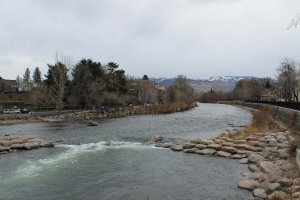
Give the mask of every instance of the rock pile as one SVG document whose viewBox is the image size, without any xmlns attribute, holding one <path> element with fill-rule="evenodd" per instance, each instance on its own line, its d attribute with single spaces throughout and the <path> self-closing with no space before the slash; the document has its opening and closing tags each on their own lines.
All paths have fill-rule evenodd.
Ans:
<svg viewBox="0 0 300 200">
<path fill-rule="evenodd" d="M 300 199 L 300 178 L 296 178 L 299 174 L 298 168 L 290 154 L 290 145 L 289 141 L 294 139 L 286 132 L 277 132 L 275 133 L 258 133 L 248 136 L 223 134 L 214 139 L 192 140 L 182 144 L 175 144 L 165 143 L 163 147 L 169 148 L 175 151 L 181 151 L 185 153 L 192 153 L 204 155 L 213 155 L 227 158 L 238 159 L 240 164 L 248 164 L 248 168 L 250 172 L 244 173 L 245 179 L 238 182 L 238 187 L 252 191 L 255 200 L 270 198 L 275 195 L 279 195 L 288 197 L 288 193 L 294 199 Z"/>
<path fill-rule="evenodd" d="M 54 147 L 54 144 L 38 138 L 34 136 L 3 136 L 5 137 L 0 137 L 0 154 L 4 154 L 18 150 L 30 150 L 42 147 Z"/>
</svg>

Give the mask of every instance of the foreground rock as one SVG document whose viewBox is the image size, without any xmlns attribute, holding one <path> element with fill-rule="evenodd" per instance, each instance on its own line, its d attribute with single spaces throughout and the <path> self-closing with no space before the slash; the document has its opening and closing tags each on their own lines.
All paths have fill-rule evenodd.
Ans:
<svg viewBox="0 0 300 200">
<path fill-rule="evenodd" d="M 98 126 L 98 123 L 94 121 L 89 121 L 87 124 L 87 126 Z"/>
<path fill-rule="evenodd" d="M 12 152 L 18 150 L 30 150 L 39 148 L 44 147 L 54 147 L 54 144 L 50 142 L 40 139 L 34 136 L 7 136 L 3 137 L 0 137 L 0 154 L 4 154 Z"/>
<path fill-rule="evenodd" d="M 239 188 L 246 189 L 251 191 L 255 189 L 257 186 L 258 188 L 259 183 L 257 181 L 249 179 L 245 179 L 247 180 L 243 180 L 239 181 L 238 186 Z"/>
</svg>

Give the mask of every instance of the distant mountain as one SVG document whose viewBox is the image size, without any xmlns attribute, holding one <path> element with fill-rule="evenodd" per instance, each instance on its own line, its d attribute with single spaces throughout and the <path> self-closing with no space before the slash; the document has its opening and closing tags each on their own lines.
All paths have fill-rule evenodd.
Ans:
<svg viewBox="0 0 300 200">
<path fill-rule="evenodd" d="M 223 91 L 225 92 L 232 91 L 236 83 L 240 80 L 248 80 L 257 77 L 247 76 L 212 76 L 212 77 L 196 79 L 188 79 L 189 82 L 197 92 L 206 92 L 211 90 L 212 87 L 215 91 Z M 175 78 L 163 78 L 159 77 L 161 78 L 151 78 L 152 81 L 158 84 L 166 86 L 170 86 L 175 80 Z"/>
</svg>

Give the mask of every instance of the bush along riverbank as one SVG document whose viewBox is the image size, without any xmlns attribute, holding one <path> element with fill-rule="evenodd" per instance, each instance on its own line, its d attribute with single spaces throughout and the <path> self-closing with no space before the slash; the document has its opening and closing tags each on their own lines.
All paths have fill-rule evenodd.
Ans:
<svg viewBox="0 0 300 200">
<path fill-rule="evenodd" d="M 237 184 L 239 188 L 249 190 L 253 192 L 253 200 L 263 199 L 276 200 L 300 199 L 300 179 L 299 168 L 295 160 L 295 149 L 296 139 L 292 137 L 289 131 L 283 130 L 263 111 L 256 111 L 253 115 L 253 119 L 250 126 L 233 134 L 226 133 L 212 139 L 196 139 L 180 143 L 174 143 L 166 142 L 160 143 L 161 139 L 154 140 L 159 146 L 186 153 L 191 153 L 209 156 L 217 156 L 225 158 L 237 159 L 240 164 L 247 164 L 249 171 L 243 173 L 244 179 Z"/>
</svg>

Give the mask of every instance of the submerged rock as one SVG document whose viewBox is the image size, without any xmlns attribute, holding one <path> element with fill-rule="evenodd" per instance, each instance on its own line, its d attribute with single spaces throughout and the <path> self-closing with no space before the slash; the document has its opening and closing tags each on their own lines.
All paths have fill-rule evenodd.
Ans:
<svg viewBox="0 0 300 200">
<path fill-rule="evenodd" d="M 98 126 L 98 123 L 94 121 L 89 121 L 87 124 L 87 126 Z"/>
<path fill-rule="evenodd" d="M 255 197 L 257 197 L 263 199 L 267 197 L 267 195 L 265 189 L 259 188 L 258 188 L 254 190 L 253 195 Z"/>
<path fill-rule="evenodd" d="M 174 145 L 170 147 L 173 151 L 182 151 L 183 150 L 183 146 L 181 145 Z"/>
</svg>

